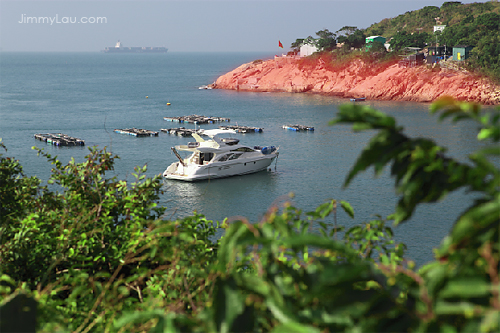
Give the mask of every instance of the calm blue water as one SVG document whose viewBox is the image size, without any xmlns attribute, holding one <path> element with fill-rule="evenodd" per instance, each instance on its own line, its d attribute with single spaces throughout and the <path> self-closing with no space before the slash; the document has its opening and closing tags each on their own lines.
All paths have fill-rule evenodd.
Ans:
<svg viewBox="0 0 500 333">
<path fill-rule="evenodd" d="M 307 212 L 330 198 L 349 201 L 355 209 L 355 221 L 340 213 L 338 222 L 348 226 L 370 220 L 376 213 L 386 217 L 391 213 L 397 200 L 388 172 L 374 180 L 372 170 L 356 178 L 347 190 L 342 189 L 344 178 L 373 133 L 351 133 L 349 126 L 327 126 L 345 99 L 306 94 L 240 92 L 219 90 L 198 90 L 199 86 L 213 82 L 219 76 L 246 62 L 271 56 L 254 53 L 211 54 L 191 53 L 174 53 L 151 55 L 84 53 L 0 53 L 0 135 L 8 149 L 7 156 L 13 156 L 20 160 L 26 173 L 46 180 L 50 173 L 50 164 L 31 150 L 32 146 L 42 147 L 66 164 L 72 157 L 81 162 L 88 151 L 87 147 L 55 147 L 33 139 L 34 133 L 61 132 L 86 140 L 87 146 L 107 147 L 121 158 L 117 163 L 115 172 L 118 177 L 131 180 L 134 166 L 147 164 L 149 177 L 161 173 L 176 159 L 169 147 L 193 140 L 162 133 L 158 137 L 138 138 L 114 133 L 113 129 L 133 127 L 158 130 L 179 125 L 164 121 L 162 117 L 196 114 L 231 118 L 231 124 L 264 127 L 264 133 L 237 134 L 242 142 L 251 145 L 280 145 L 280 154 L 276 169 L 251 175 L 194 183 L 165 181 L 162 202 L 172 218 L 187 216 L 195 210 L 211 219 L 220 221 L 226 217 L 241 216 L 256 222 L 274 202 L 282 202 L 288 194 L 294 193 L 293 204 Z M 420 265 L 432 259 L 432 251 L 449 231 L 454 220 L 473 200 L 459 192 L 450 196 L 439 204 L 420 206 L 412 220 L 396 229 L 396 240 L 408 244 L 408 257 Z M 367 103 L 396 117 L 410 135 L 431 137 L 441 144 L 449 147 L 451 155 L 462 160 L 477 147 L 474 124 L 437 124 L 436 118 L 428 115 L 426 104 L 372 101 Z M 280 127 L 288 123 L 315 126 L 315 133 L 292 132 Z M 202 129 L 215 128 L 219 125 L 202 125 Z"/>
</svg>

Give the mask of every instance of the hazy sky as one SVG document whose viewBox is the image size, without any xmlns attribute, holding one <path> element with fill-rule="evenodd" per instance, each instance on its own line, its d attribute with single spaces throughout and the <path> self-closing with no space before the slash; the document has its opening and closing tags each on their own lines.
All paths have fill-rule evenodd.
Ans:
<svg viewBox="0 0 500 333">
<path fill-rule="evenodd" d="M 0 0 L 0 47 L 2 51 L 55 51 L 78 52 L 82 51 L 97 52 L 108 46 L 112 46 L 119 40 L 126 46 L 164 46 L 169 48 L 169 52 L 201 52 L 224 51 L 245 52 L 252 51 L 276 53 L 283 52 L 278 47 L 278 39 L 282 42 L 286 51 L 297 38 L 304 38 L 326 28 L 334 32 L 347 25 L 365 28 L 376 22 L 428 6 L 440 6 L 446 1 L 418 0 L 317 0 L 269 0 L 265 1 L 247 0 L 218 1 L 214 0 L 194 1 L 148 0 L 121 1 L 117 0 L 91 1 L 12 1 Z M 461 1 L 465 3 L 488 1 Z"/>
</svg>

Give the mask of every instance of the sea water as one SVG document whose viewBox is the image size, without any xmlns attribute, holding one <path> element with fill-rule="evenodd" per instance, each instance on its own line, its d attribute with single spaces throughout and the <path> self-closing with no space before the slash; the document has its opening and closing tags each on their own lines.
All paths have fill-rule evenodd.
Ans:
<svg viewBox="0 0 500 333">
<path fill-rule="evenodd" d="M 273 55 L 250 53 L 177 53 L 155 54 L 53 53 L 0 53 L 0 136 L 9 151 L 5 155 L 19 159 L 27 175 L 35 175 L 47 181 L 51 167 L 44 157 L 39 157 L 30 147 L 39 147 L 66 163 L 72 158 L 82 162 L 90 146 L 105 147 L 120 158 L 112 175 L 131 181 L 134 167 L 148 165 L 147 176 L 160 175 L 169 164 L 178 161 L 170 147 L 194 140 L 160 132 L 158 137 L 136 137 L 114 133 L 113 129 L 134 127 L 152 130 L 183 126 L 191 129 L 196 125 L 167 122 L 162 118 L 195 114 L 230 118 L 230 124 L 264 128 L 262 133 L 236 134 L 242 143 L 249 145 L 273 145 L 279 147 L 280 156 L 268 170 L 254 174 L 192 183 L 164 180 L 161 204 L 168 208 L 168 218 L 181 218 L 197 211 L 209 219 L 221 221 L 227 217 L 243 217 L 252 222 L 258 222 L 270 207 L 289 201 L 304 212 L 309 211 L 329 199 L 346 200 L 354 207 L 354 220 L 342 213 L 338 213 L 338 223 L 348 227 L 374 219 L 376 214 L 385 217 L 393 212 L 398 199 L 388 169 L 378 178 L 373 178 L 373 169 L 361 174 L 344 190 L 343 185 L 346 176 L 361 152 L 375 132 L 354 133 L 345 125 L 329 126 L 328 121 L 334 118 L 340 105 L 350 103 L 348 99 L 310 94 L 241 92 L 235 91 L 197 89 L 215 81 L 217 77 L 245 63 L 258 59 L 266 59 Z M 408 258 L 420 265 L 433 259 L 432 252 L 450 230 L 454 221 L 472 202 L 472 196 L 459 192 L 449 196 L 440 203 L 421 205 L 410 220 L 395 229 L 396 240 L 408 244 Z M 451 156 L 465 162 L 467 155 L 479 147 L 475 138 L 476 125 L 469 122 L 453 123 L 437 123 L 437 117 L 428 114 L 428 104 L 400 102 L 367 101 L 363 103 L 394 116 L 408 135 L 433 138 L 438 144 L 448 147 Z M 34 133 L 63 133 L 85 140 L 87 147 L 56 147 L 34 139 Z M 284 124 L 314 126 L 315 132 L 296 132 L 283 129 Z M 219 124 L 197 125 L 203 129 L 217 128 Z"/>
</svg>

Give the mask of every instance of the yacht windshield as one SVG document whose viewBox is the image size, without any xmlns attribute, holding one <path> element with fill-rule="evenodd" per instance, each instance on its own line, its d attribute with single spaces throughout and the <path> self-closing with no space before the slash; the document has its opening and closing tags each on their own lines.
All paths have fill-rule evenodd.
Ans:
<svg viewBox="0 0 500 333">
<path fill-rule="evenodd" d="M 240 157 L 242 154 L 234 154 L 230 156 L 228 160 L 234 160 Z"/>
<path fill-rule="evenodd" d="M 255 150 L 248 147 L 240 147 L 234 150 L 231 151 L 249 152 L 254 152 Z"/>
<path fill-rule="evenodd" d="M 220 157 L 219 157 L 218 161 L 223 162 L 228 160 L 228 158 L 233 154 L 227 154 L 225 155 L 224 155 Z"/>
<path fill-rule="evenodd" d="M 200 158 L 201 164 L 205 164 L 211 161 L 214 155 L 213 153 L 200 153 Z"/>
</svg>

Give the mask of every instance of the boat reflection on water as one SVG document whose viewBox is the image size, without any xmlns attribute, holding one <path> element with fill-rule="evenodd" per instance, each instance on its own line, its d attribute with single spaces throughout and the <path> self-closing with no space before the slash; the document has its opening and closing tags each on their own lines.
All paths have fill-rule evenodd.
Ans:
<svg viewBox="0 0 500 333">
<path fill-rule="evenodd" d="M 163 189 L 165 193 L 162 204 L 167 210 L 164 217 L 168 219 L 180 219 L 192 215 L 195 211 L 206 216 L 212 220 L 222 222 L 226 217 L 243 216 L 253 223 L 258 222 L 266 212 L 266 208 L 260 210 L 262 199 L 266 200 L 271 205 L 281 194 L 276 193 L 276 186 L 281 176 L 279 169 L 272 166 L 271 171 L 267 170 L 247 175 L 213 180 L 207 180 L 196 182 L 181 182 L 173 180 L 165 179 Z"/>
</svg>

